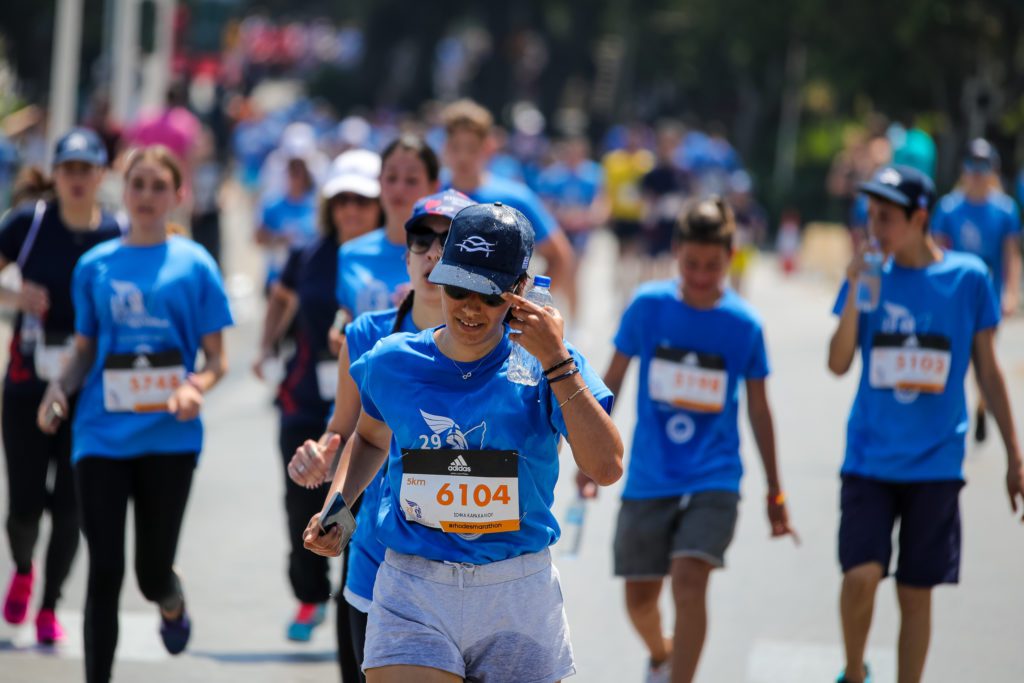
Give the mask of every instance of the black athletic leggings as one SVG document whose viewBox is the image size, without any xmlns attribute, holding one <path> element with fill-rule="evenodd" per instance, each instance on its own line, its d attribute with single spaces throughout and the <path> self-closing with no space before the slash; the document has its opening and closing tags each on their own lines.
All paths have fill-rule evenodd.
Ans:
<svg viewBox="0 0 1024 683">
<path fill-rule="evenodd" d="M 4 393 L 1 424 L 4 450 L 6 458 L 9 499 L 6 527 L 13 560 L 18 573 L 28 573 L 32 567 L 32 561 L 44 509 L 51 513 L 51 530 L 46 557 L 41 608 L 55 609 L 63 585 L 71 569 L 79 543 L 79 530 L 76 498 L 70 462 L 71 436 L 69 421 L 65 421 L 54 436 L 43 434 L 36 425 L 36 415 L 43 393 L 21 391 Z M 52 470 L 52 487 L 47 483 Z"/>
<path fill-rule="evenodd" d="M 309 490 L 292 482 L 287 472 L 287 466 L 296 449 L 307 439 L 318 439 L 325 426 L 321 423 L 282 423 L 279 432 L 279 449 L 281 454 L 285 481 L 285 502 L 289 541 L 289 578 L 294 595 L 299 601 L 318 604 L 327 602 L 332 594 L 328 560 L 304 548 L 302 537 L 310 518 L 322 510 L 326 498 L 327 486 Z M 360 670 L 363 652 L 355 653 L 347 603 L 343 597 L 348 557 L 347 551 L 343 554 L 342 571 L 336 608 L 337 657 L 343 683 L 358 683 L 365 680 Z M 352 507 L 353 514 L 358 514 L 359 500 Z"/>
<path fill-rule="evenodd" d="M 359 670 L 359 681 L 365 681 L 365 677 L 361 671 L 364 658 L 364 653 L 368 615 L 353 607 L 342 596 L 339 600 L 338 611 L 339 622 L 343 614 L 348 621 L 352 646 L 356 663 Z"/>
<path fill-rule="evenodd" d="M 286 423 L 282 421 L 279 431 L 279 448 L 282 460 L 282 471 L 285 483 L 285 503 L 289 544 L 288 574 L 293 594 L 299 602 L 320 604 L 327 602 L 332 594 L 328 560 L 306 549 L 303 544 L 303 534 L 311 517 L 322 510 L 328 488 L 324 486 L 313 489 L 307 489 L 292 482 L 287 472 L 287 467 L 296 449 L 308 439 L 318 440 L 325 427 L 324 422 L 308 423 Z"/>
<path fill-rule="evenodd" d="M 84 625 L 86 683 L 107 683 L 111 677 L 118 632 L 118 608 L 125 567 L 125 527 L 129 499 L 133 500 L 135 537 L 135 572 L 140 590 L 147 600 L 158 603 L 177 599 L 181 594 L 181 586 L 172 568 L 197 456 L 193 454 L 162 454 L 120 459 L 104 457 L 84 457 L 74 466 L 80 502 L 82 527 L 88 547 L 89 566 Z"/>
</svg>

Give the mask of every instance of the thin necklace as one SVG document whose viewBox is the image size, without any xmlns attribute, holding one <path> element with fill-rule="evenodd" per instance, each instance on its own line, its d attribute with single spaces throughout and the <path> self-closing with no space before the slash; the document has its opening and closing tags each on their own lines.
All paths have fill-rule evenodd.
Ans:
<svg viewBox="0 0 1024 683">
<path fill-rule="evenodd" d="M 460 366 L 449 356 L 447 356 L 439 347 L 439 351 L 450 361 L 460 374 L 463 380 L 469 380 L 473 374 L 482 364 L 486 359 L 488 354 L 485 355 L 471 370 L 467 371 Z"/>
</svg>

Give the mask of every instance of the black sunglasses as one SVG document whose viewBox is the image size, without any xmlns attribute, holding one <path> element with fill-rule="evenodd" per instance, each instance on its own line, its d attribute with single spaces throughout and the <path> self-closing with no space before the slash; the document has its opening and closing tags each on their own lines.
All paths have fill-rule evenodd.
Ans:
<svg viewBox="0 0 1024 683">
<path fill-rule="evenodd" d="M 450 298 L 456 300 L 464 300 L 474 294 L 480 297 L 483 303 L 490 307 L 500 307 L 506 303 L 501 294 L 483 294 L 464 288 L 452 285 L 443 285 L 444 293 Z"/>
<path fill-rule="evenodd" d="M 436 239 L 439 245 L 443 250 L 449 231 L 439 233 L 429 229 L 407 230 L 407 246 L 410 251 L 415 254 L 422 254 L 428 252 Z"/>
</svg>

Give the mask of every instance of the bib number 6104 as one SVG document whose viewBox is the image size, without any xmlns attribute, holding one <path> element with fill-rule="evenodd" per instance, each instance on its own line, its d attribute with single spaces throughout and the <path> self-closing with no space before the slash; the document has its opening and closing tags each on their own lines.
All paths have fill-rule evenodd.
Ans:
<svg viewBox="0 0 1024 683">
<path fill-rule="evenodd" d="M 507 485 L 503 484 L 498 486 L 493 490 L 485 484 L 478 484 L 470 490 L 470 485 L 464 483 L 458 484 L 454 488 L 448 483 L 444 483 L 437 492 L 436 499 L 441 506 L 449 506 L 455 503 L 457 498 L 462 506 L 469 506 L 471 497 L 473 502 L 479 507 L 485 507 L 492 502 L 498 502 L 507 506 L 511 500 Z"/>
</svg>

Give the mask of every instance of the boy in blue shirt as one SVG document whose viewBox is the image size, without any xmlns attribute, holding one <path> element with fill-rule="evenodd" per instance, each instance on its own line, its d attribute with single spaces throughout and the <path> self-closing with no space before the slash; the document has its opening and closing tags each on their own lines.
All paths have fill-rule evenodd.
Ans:
<svg viewBox="0 0 1024 683">
<path fill-rule="evenodd" d="M 859 346 L 864 369 L 849 420 L 842 478 L 839 557 L 844 573 L 840 603 L 847 666 L 838 683 L 860 683 L 872 680 L 864 659 L 877 585 L 889 572 L 894 524 L 899 520 L 899 555 L 895 573 L 901 616 L 898 665 L 899 683 L 917 683 L 922 677 L 931 630 L 931 590 L 935 585 L 958 582 L 961 540 L 958 495 L 964 482 L 962 464 L 968 425 L 963 378 L 973 360 L 980 385 L 1000 429 L 1007 452 L 1007 490 L 1013 511 L 1024 496 L 1024 476 L 1004 380 L 995 358 L 993 338 L 1000 314 L 984 262 L 974 256 L 939 249 L 928 231 L 929 213 L 935 201 L 935 189 L 927 175 L 906 166 L 889 166 L 860 188 L 869 198 L 869 230 L 883 252 L 891 258 L 879 277 L 877 306 L 858 306 L 857 288 L 866 270 L 863 248 L 850 265 L 833 312 L 841 318 L 829 346 L 828 368 L 838 376 L 848 372 Z"/>
<path fill-rule="evenodd" d="M 999 154 L 987 140 L 979 138 L 972 141 L 963 164 L 963 172 L 957 188 L 939 201 L 931 221 L 931 229 L 940 246 L 977 255 L 987 265 L 997 303 L 1005 316 L 1012 315 L 1018 307 L 1021 279 L 1020 235 L 1021 231 L 1019 211 L 1014 200 L 1002 191 L 999 176 Z M 980 442 L 986 439 L 986 406 L 980 396 L 976 409 L 975 440 Z"/>
<path fill-rule="evenodd" d="M 790 526 L 776 460 L 773 422 L 765 385 L 769 370 L 760 318 L 747 303 L 726 286 L 736 227 L 733 211 L 723 200 L 715 197 L 689 205 L 674 228 L 680 278 L 643 285 L 625 312 L 615 339 L 616 352 L 604 380 L 612 393 L 619 389 L 633 356 L 640 359 L 637 423 L 614 543 L 615 574 L 626 579 L 626 604 L 632 623 L 650 651 L 651 662 L 646 681 L 691 681 L 695 674 L 706 632 L 706 593 L 711 570 L 724 566 L 724 554 L 732 539 L 737 518 L 742 467 L 737 423 L 741 382 L 746 387 L 748 414 L 764 467 L 768 489 L 767 512 L 773 537 L 796 534 Z M 674 638 L 664 639 L 658 602 L 665 576 L 671 576 L 676 613 Z"/>
</svg>

